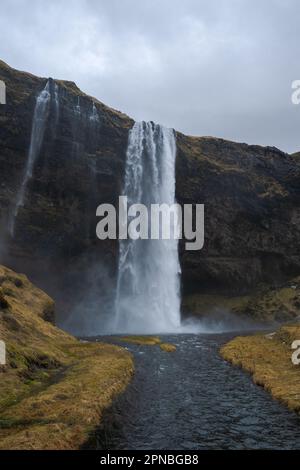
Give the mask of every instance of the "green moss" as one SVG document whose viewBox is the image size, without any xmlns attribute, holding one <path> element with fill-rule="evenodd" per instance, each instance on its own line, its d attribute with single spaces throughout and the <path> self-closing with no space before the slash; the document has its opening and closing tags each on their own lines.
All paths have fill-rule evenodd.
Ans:
<svg viewBox="0 0 300 470">
<path fill-rule="evenodd" d="M 257 287 L 256 291 L 244 296 L 238 296 L 232 297 L 216 295 L 208 295 L 196 294 L 188 296 L 183 299 L 183 309 L 186 313 L 201 316 L 205 316 L 221 310 L 229 311 L 237 315 L 247 317 L 260 322 L 264 322 L 268 323 L 276 321 L 281 322 L 292 321 L 300 315 L 300 276 L 277 288 L 272 288 L 262 285 Z"/>
<path fill-rule="evenodd" d="M 208 315 L 218 310 L 238 311 L 242 311 L 247 304 L 250 298 L 249 296 L 241 296 L 231 297 L 218 295 L 202 294 L 193 294 L 188 296 L 184 297 L 183 302 L 183 309 L 186 313 L 190 313 L 195 315 L 202 316 Z"/>
</svg>

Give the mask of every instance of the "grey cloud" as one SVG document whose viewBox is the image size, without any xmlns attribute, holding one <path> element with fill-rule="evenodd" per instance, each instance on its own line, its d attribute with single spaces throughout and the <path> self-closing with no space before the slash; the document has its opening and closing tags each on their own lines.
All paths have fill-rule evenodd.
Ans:
<svg viewBox="0 0 300 470">
<path fill-rule="evenodd" d="M 291 104 L 291 81 L 300 78 L 298 54 L 300 3 L 296 0 L 271 0 L 264 2 L 257 0 L 112 0 L 71 0 L 67 2 L 39 0 L 2 0 L 0 7 L 0 57 L 11 65 L 37 74 L 74 80 L 85 91 L 95 96 L 105 103 L 127 113 L 137 120 L 154 120 L 193 135 L 212 135 L 235 140 L 266 145 L 274 145 L 287 151 L 298 150 L 298 128 L 300 124 L 300 109 Z"/>
</svg>

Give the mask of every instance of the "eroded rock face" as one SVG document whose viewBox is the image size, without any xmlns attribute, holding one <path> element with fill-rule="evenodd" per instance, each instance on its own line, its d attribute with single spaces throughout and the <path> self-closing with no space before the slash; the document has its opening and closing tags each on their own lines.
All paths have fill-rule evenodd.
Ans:
<svg viewBox="0 0 300 470">
<path fill-rule="evenodd" d="M 96 100 L 82 93 L 74 83 L 50 80 L 51 97 L 43 143 L 25 193 L 24 205 L 19 208 L 13 237 L 8 233 L 9 223 L 28 157 L 32 124 L 36 98 L 48 81 L 14 70 L 0 62 L 0 77 L 7 85 L 7 105 L 0 108 L 0 166 L 1 172 L 0 195 L 0 209 L 2 244 L 2 260 L 17 269 L 25 270 L 37 281 L 54 295 L 60 291 L 70 289 L 70 297 L 75 298 L 79 287 L 83 289 L 85 273 L 93 263 L 101 263 L 113 278 L 116 265 L 117 243 L 109 240 L 100 242 L 96 238 L 96 207 L 103 202 L 116 204 L 122 187 L 125 156 L 129 129 L 133 123 L 128 117 L 105 106 Z"/>
<path fill-rule="evenodd" d="M 88 247 L 94 242 L 95 224 L 96 218 L 92 219 L 91 214 L 95 214 L 97 205 L 102 201 L 114 203 L 122 185 L 123 165 L 127 142 L 128 129 L 133 122 L 123 114 L 114 111 L 82 93 L 73 83 L 56 81 L 59 106 L 57 111 L 53 98 L 51 102 L 42 148 L 35 165 L 33 175 L 26 192 L 25 203 L 20 209 L 16 223 L 15 248 L 30 254 L 34 252 L 47 257 L 60 255 L 71 256 Z M 16 192 L 21 183 L 29 149 L 32 121 L 36 96 L 45 86 L 47 79 L 39 79 L 30 75 L 14 71 L 3 64 L 0 67 L 0 76 L 7 84 L 7 105 L 1 112 L 0 164 L 2 177 L 1 188 L 1 216 L 6 218 L 13 203 Z"/>
<path fill-rule="evenodd" d="M 275 283 L 299 273 L 300 263 L 300 251 L 299 247 L 300 235 L 300 169 L 299 160 L 274 148 L 240 144 L 212 138 L 194 138 L 178 135 L 177 176 L 177 198 L 180 203 L 190 203 L 201 202 L 205 204 L 205 245 L 202 251 L 185 253 L 181 245 L 181 253 L 184 288 L 191 293 L 200 290 L 216 290 L 220 292 L 241 293 L 256 287 L 259 282 Z"/>
<path fill-rule="evenodd" d="M 74 83 L 50 79 L 51 102 L 41 151 L 34 166 L 33 176 L 28 185 L 23 206 L 19 210 L 13 238 L 7 231 L 8 223 L 27 160 L 36 95 L 45 87 L 47 80 L 14 70 L 0 61 L 0 79 L 7 83 L 7 105 L 0 107 L 0 206 L 2 261 L 16 269 L 24 271 L 58 300 L 58 311 L 70 311 L 73 304 L 83 297 L 89 289 L 104 293 L 113 290 L 117 263 L 118 245 L 116 241 L 99 241 L 96 237 L 96 207 L 102 203 L 116 204 L 122 188 L 128 133 L 134 122 L 125 115 L 113 110 L 81 92 Z M 177 133 L 176 197 L 179 203 L 205 203 L 205 245 L 203 251 L 186 253 L 182 242 L 180 248 L 184 292 L 214 291 L 236 293 L 251 290 L 262 282 L 275 282 L 300 274 L 300 205 L 300 161 L 296 155 L 290 156 L 276 149 L 229 142 L 220 139 L 188 137 Z M 55 100 L 55 89 L 58 96 L 59 108 Z M 94 275 L 96 265 L 99 276 Z"/>
</svg>

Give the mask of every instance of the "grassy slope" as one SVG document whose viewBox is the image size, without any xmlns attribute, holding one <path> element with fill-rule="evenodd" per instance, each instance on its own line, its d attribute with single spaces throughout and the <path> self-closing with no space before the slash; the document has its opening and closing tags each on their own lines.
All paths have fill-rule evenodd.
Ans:
<svg viewBox="0 0 300 470">
<path fill-rule="evenodd" d="M 80 342 L 71 336 L 60 330 L 44 319 L 51 317 L 53 310 L 53 301 L 44 293 L 32 285 L 24 275 L 18 275 L 6 268 L 0 266 L 0 339 L 6 341 L 7 351 L 7 365 L 0 367 L 0 449 L 71 449 L 80 447 L 87 439 L 90 433 L 99 424 L 103 410 L 110 405 L 115 395 L 123 391 L 130 380 L 133 372 L 133 363 L 131 355 L 121 347 L 104 344 L 92 344 Z"/>
<path fill-rule="evenodd" d="M 262 286 L 257 292 L 245 296 L 237 297 L 228 297 L 217 295 L 208 295 L 196 294 L 185 297 L 183 303 L 183 308 L 185 312 L 193 314 L 197 316 L 203 316 L 220 311 L 228 311 L 238 315 L 262 322 L 281 322 L 294 321 L 300 315 L 300 277 L 297 277 L 278 288 L 274 289 Z"/>
<path fill-rule="evenodd" d="M 226 344 L 221 350 L 221 354 L 223 358 L 235 365 L 243 368 L 253 374 L 253 379 L 255 383 L 262 386 L 271 393 L 273 397 L 285 403 L 289 408 L 298 412 L 300 411 L 300 366 L 293 365 L 291 358 L 292 352 L 291 345 L 294 340 L 300 340 L 300 325 L 290 325 L 281 327 L 275 334 L 264 334 L 242 337 L 238 337 Z"/>
</svg>

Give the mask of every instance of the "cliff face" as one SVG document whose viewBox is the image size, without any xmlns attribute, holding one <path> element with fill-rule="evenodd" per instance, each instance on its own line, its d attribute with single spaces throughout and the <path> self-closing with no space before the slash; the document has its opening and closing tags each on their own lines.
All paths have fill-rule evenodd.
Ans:
<svg viewBox="0 0 300 470">
<path fill-rule="evenodd" d="M 0 107 L 0 204 L 2 259 L 15 268 L 25 270 L 55 297 L 63 290 L 65 307 L 86 290 L 83 281 L 93 264 L 102 266 L 105 276 L 96 280 L 99 291 L 107 288 L 107 278 L 114 279 L 117 256 L 117 241 L 97 241 L 95 232 L 96 222 L 96 207 L 102 203 L 116 203 L 122 187 L 128 132 L 134 122 L 125 115 L 111 109 L 80 91 L 74 83 L 50 79 L 51 101 L 42 146 L 26 191 L 24 203 L 19 210 L 13 238 L 8 232 L 7 228 L 27 160 L 36 95 L 45 87 L 47 80 L 14 70 L 0 61 L 0 79 L 7 83 L 7 105 Z M 185 252 L 183 242 L 180 251 L 184 292 L 212 291 L 216 290 L 234 293 L 253 289 L 260 282 L 276 282 L 300 273 L 299 243 L 300 239 L 300 160 L 294 156 L 290 156 L 276 149 L 229 142 L 220 139 L 188 137 L 177 133 L 176 193 L 179 203 L 205 203 L 205 248 L 199 252 Z M 53 97 L 56 89 L 59 106 Z M 95 281 L 94 277 L 88 281 L 89 286 Z"/>
<path fill-rule="evenodd" d="M 121 191 L 128 132 L 133 123 L 128 117 L 103 105 L 95 99 L 83 94 L 74 83 L 56 80 L 50 82 L 51 98 L 41 150 L 34 165 L 33 176 L 28 182 L 23 204 L 19 208 L 13 238 L 9 233 L 10 222 L 27 163 L 36 97 L 45 87 L 47 80 L 14 70 L 0 61 L 0 77 L 7 85 L 7 105 L 0 107 L 0 171 L 1 175 L 0 196 L 0 207 L 2 260 L 16 269 L 25 270 L 32 278 L 58 298 L 58 311 L 63 300 L 65 305 L 82 294 L 83 280 L 92 266 L 98 262 L 106 273 L 105 277 L 114 278 L 117 242 L 105 241 L 99 242 L 96 238 L 96 207 L 103 202 L 115 204 Z M 58 108 L 54 98 L 54 86 L 57 86 Z M 66 292 L 65 296 L 60 295 L 61 291 Z"/>
<path fill-rule="evenodd" d="M 30 255 L 34 252 L 47 257 L 63 255 L 68 256 L 77 255 L 79 251 L 88 248 L 95 240 L 95 219 L 91 217 L 100 201 L 115 203 L 116 197 L 120 192 L 122 181 L 124 157 L 127 143 L 127 134 L 132 122 L 128 117 L 109 108 L 82 93 L 72 82 L 55 81 L 58 86 L 58 110 L 52 96 L 42 147 L 34 168 L 33 177 L 26 192 L 25 203 L 20 209 L 16 223 L 13 251 L 20 251 Z M 0 62 L 0 79 L 5 81 L 7 88 L 7 106 L 1 108 L 0 152 L 1 184 L 1 217 L 7 218 L 22 179 L 27 160 L 36 95 L 45 87 L 47 79 L 42 79 L 18 72 Z"/>
<path fill-rule="evenodd" d="M 200 288 L 218 288 L 219 292 L 241 293 L 256 287 L 259 282 L 275 283 L 299 273 L 300 261 L 299 243 L 300 239 L 300 164 L 299 160 L 274 148 L 235 143 L 213 138 L 195 138 L 178 135 L 177 178 L 177 193 L 179 202 L 205 202 L 205 248 L 200 252 L 181 252 L 182 259 L 184 286 L 194 291 Z"/>
</svg>

